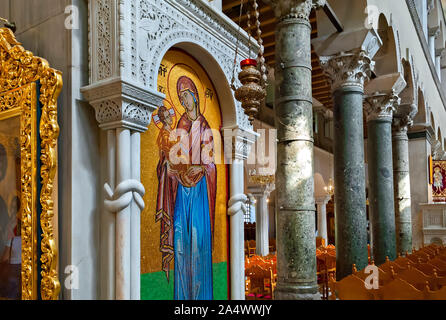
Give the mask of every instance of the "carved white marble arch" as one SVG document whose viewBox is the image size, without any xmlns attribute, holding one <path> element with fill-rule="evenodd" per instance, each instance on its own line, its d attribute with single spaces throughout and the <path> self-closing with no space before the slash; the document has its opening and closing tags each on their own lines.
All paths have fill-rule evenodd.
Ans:
<svg viewBox="0 0 446 320">
<path fill-rule="evenodd" d="M 226 74 L 221 67 L 224 62 L 216 60 L 212 53 L 205 49 L 202 42 L 198 40 L 199 36 L 193 34 L 185 31 L 182 37 L 168 35 L 165 40 L 161 42 L 163 44 L 156 51 L 156 58 L 153 59 L 150 69 L 150 85 L 153 90 L 157 90 L 157 85 L 158 69 L 166 53 L 173 48 L 178 48 L 183 50 L 189 54 L 197 60 L 207 73 L 215 88 L 220 101 L 220 105 L 222 116 L 223 127 L 238 125 L 249 130 L 250 126 L 244 118 L 246 117 L 238 103 L 234 98 L 233 93 L 230 87 L 230 75 Z M 238 110 L 240 113 L 238 117 Z"/>
</svg>

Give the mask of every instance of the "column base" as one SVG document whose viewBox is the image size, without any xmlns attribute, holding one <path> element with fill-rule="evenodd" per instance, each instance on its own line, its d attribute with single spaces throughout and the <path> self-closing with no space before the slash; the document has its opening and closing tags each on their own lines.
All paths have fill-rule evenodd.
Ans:
<svg viewBox="0 0 446 320">
<path fill-rule="evenodd" d="M 306 286 L 288 285 L 280 287 L 279 288 L 279 284 L 274 293 L 274 299 L 277 300 L 321 300 L 321 295 L 318 287 L 310 286 Z"/>
</svg>

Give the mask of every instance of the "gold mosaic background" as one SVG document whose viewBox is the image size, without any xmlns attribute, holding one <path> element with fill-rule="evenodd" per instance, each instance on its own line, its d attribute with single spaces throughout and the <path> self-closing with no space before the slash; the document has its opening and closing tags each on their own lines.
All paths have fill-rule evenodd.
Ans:
<svg viewBox="0 0 446 320">
<path fill-rule="evenodd" d="M 197 86 L 199 93 L 200 109 L 212 129 L 220 131 L 222 122 L 219 103 L 216 91 L 207 74 L 197 61 L 183 51 L 173 49 L 166 53 L 159 70 L 158 90 L 166 95 L 165 107 L 169 108 L 174 107 L 176 115 L 175 122 L 175 127 L 184 111 L 177 96 L 176 84 L 179 77 L 186 76 L 192 79 Z M 143 274 L 161 271 L 162 265 L 161 254 L 159 250 L 160 242 L 160 223 L 155 223 L 156 205 L 156 200 L 158 189 L 158 178 L 156 172 L 159 156 L 157 141 L 159 130 L 152 120 L 147 132 L 141 136 L 141 179 L 146 191 L 144 199 L 146 205 L 141 217 L 141 273 Z M 213 263 L 227 262 L 227 173 L 225 164 L 217 164 L 217 190 L 213 258 Z M 218 139 L 214 133 L 214 141 Z M 173 270 L 173 260 L 170 268 Z"/>
</svg>

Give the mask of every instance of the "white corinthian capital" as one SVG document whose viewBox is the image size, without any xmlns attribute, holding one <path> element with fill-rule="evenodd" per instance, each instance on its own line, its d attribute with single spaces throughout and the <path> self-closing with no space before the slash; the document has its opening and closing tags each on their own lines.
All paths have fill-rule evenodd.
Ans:
<svg viewBox="0 0 446 320">
<path fill-rule="evenodd" d="M 337 33 L 326 37 L 316 38 L 312 43 L 314 48 L 320 59 L 321 67 L 332 82 L 332 91 L 345 87 L 356 87 L 362 91 L 364 88 L 364 83 L 370 76 L 374 66 L 373 58 L 383 43 L 375 30 L 362 29 L 357 31 Z"/>
<path fill-rule="evenodd" d="M 312 9 L 324 6 L 326 4 L 326 0 L 263 0 L 267 3 L 272 6 L 273 9 L 277 18 L 283 18 L 288 16 L 308 20 Z"/>
<path fill-rule="evenodd" d="M 363 51 L 357 50 L 353 52 L 343 53 L 333 56 L 320 57 L 321 66 L 331 81 L 332 89 L 333 91 L 343 87 L 358 87 L 362 90 L 363 89 L 365 80 L 369 78 L 374 67 L 374 63 L 368 55 Z"/>
<path fill-rule="evenodd" d="M 406 86 L 406 82 L 401 73 L 395 73 L 378 77 L 369 82 L 365 90 L 366 95 L 365 98 L 365 109 L 367 117 L 367 121 L 380 120 L 384 120 L 392 122 L 393 115 L 400 103 L 399 95 Z"/>
</svg>

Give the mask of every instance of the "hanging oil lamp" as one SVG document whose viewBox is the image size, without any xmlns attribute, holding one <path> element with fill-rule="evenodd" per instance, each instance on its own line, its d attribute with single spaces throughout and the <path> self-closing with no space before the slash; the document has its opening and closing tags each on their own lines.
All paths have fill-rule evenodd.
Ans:
<svg viewBox="0 0 446 320">
<path fill-rule="evenodd" d="M 235 70 L 237 58 L 239 41 L 237 37 L 236 51 L 235 55 L 233 77 L 231 86 L 235 93 L 235 98 L 241 103 L 243 108 L 251 123 L 252 124 L 260 109 L 262 103 L 266 96 L 266 71 L 265 60 L 263 55 L 264 51 L 263 42 L 261 36 L 258 5 L 256 0 L 252 0 L 252 8 L 254 9 L 259 47 L 258 60 L 254 59 L 249 58 L 241 61 L 240 65 L 242 69 L 238 77 L 242 85 L 241 87 L 236 88 L 234 84 L 235 80 Z M 247 29 L 249 36 L 249 56 L 251 53 L 251 49 L 250 45 L 251 41 L 251 21 L 250 9 L 248 9 L 247 14 L 248 22 Z M 240 19 L 241 19 L 243 8 L 243 0 L 242 0 L 240 10 Z M 240 20 L 239 21 L 239 34 L 240 32 Z M 258 68 L 258 61 L 260 65 Z"/>
<path fill-rule="evenodd" d="M 265 89 L 260 85 L 261 81 L 261 72 L 257 68 L 257 61 L 253 59 L 246 59 L 241 62 L 241 68 L 242 70 L 239 74 L 239 79 L 242 84 L 235 92 L 235 98 L 242 103 L 242 106 L 251 123 L 253 122 L 260 109 L 261 103 L 265 99 L 266 95 Z"/>
</svg>

